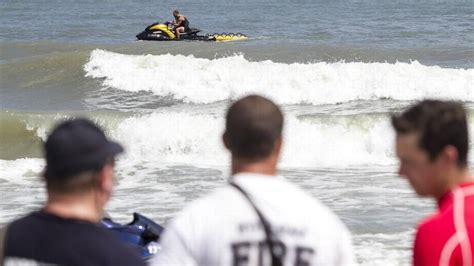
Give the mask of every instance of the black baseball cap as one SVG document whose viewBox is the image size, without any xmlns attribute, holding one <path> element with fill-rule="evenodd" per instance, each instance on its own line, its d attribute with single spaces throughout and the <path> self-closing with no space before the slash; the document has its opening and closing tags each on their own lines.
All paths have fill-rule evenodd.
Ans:
<svg viewBox="0 0 474 266">
<path fill-rule="evenodd" d="M 85 171 L 101 169 L 108 160 L 112 159 L 118 154 L 124 151 L 123 147 L 119 144 L 108 140 L 103 131 L 96 125 L 87 119 L 81 118 L 77 118 L 62 122 L 56 126 L 49 136 L 44 146 L 46 165 L 44 176 L 46 180 L 54 180 L 58 181 L 63 180 Z"/>
</svg>

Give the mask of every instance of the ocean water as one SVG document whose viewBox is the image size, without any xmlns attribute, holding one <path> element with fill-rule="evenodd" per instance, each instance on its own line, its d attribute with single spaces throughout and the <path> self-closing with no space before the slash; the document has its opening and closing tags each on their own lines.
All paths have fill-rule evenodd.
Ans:
<svg viewBox="0 0 474 266">
<path fill-rule="evenodd" d="M 436 209 L 433 200 L 417 198 L 405 180 L 397 176 L 397 163 L 393 149 L 394 135 L 389 123 L 389 116 L 414 102 L 427 97 L 462 101 L 468 110 L 470 131 L 474 130 L 474 1 L 464 1 L 301 1 L 131 1 L 115 0 L 93 1 L 4 1 L 0 2 L 0 208 L 0 225 L 42 206 L 45 197 L 40 175 L 44 164 L 40 147 L 54 124 L 69 117 L 86 116 L 99 123 L 113 139 L 123 143 L 127 151 L 117 162 L 117 184 L 115 196 L 106 209 L 117 221 L 128 222 L 135 210 L 163 224 L 190 201 L 225 183 L 229 174 L 229 156 L 221 142 L 225 111 L 231 101 L 250 93 L 257 93 L 268 97 L 280 104 L 285 114 L 284 143 L 280 172 L 334 210 L 351 230 L 358 262 L 362 265 L 410 265 L 414 229 L 420 218 Z M 223 43 L 193 42 L 136 42 L 134 36 L 152 22 L 169 20 L 173 9 L 180 9 L 202 33 L 224 32 L 245 33 L 251 38 L 247 41 Z M 470 155 L 468 164 L 473 168 L 474 157 Z"/>
</svg>

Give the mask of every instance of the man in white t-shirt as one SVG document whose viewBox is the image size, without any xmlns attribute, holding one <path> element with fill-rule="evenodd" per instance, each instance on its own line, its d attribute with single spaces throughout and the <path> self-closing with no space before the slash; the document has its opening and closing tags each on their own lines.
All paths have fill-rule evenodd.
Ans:
<svg viewBox="0 0 474 266">
<path fill-rule="evenodd" d="M 232 175 L 230 184 L 218 189 L 209 195 L 194 202 L 180 213 L 169 223 L 161 240 L 162 249 L 152 261 L 151 265 L 200 265 L 207 266 L 230 265 L 293 265 L 297 266 L 316 265 L 354 265 L 350 235 L 346 227 L 330 210 L 304 191 L 277 175 L 277 165 L 282 144 L 283 115 L 279 108 L 271 101 L 260 96 L 251 95 L 237 101 L 229 108 L 226 119 L 226 128 L 223 138 L 225 146 L 232 153 Z"/>
</svg>

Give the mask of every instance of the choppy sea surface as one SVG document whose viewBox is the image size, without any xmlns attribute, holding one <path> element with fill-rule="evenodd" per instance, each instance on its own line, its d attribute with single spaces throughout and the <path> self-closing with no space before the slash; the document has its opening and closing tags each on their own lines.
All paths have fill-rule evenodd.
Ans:
<svg viewBox="0 0 474 266">
<path fill-rule="evenodd" d="M 257 93 L 268 97 L 280 104 L 285 113 L 285 142 L 281 162 L 280 173 L 332 208 L 352 231 L 358 263 L 362 265 L 410 265 L 414 227 L 423 216 L 435 210 L 434 201 L 417 198 L 405 180 L 397 176 L 397 164 L 393 149 L 394 134 L 389 123 L 390 114 L 398 112 L 413 102 L 429 97 L 462 101 L 468 110 L 470 131 L 474 130 L 474 1 L 253 1 L 103 1 L 4 1 L 0 2 L 0 148 L 0 225 L 42 206 L 45 196 L 40 176 L 44 164 L 40 147 L 54 124 L 64 119 L 77 116 L 89 117 L 101 125 L 113 139 L 123 143 L 127 151 L 117 162 L 117 185 L 115 195 L 107 210 L 117 221 L 128 222 L 135 210 L 163 224 L 190 201 L 225 183 L 229 174 L 229 156 L 221 143 L 225 110 L 232 101 L 250 93 Z M 173 9 L 178 9 L 188 17 L 193 27 L 200 28 L 203 33 L 241 32 L 251 37 L 247 41 L 223 43 L 193 42 L 135 42 L 135 35 L 153 22 L 170 20 Z M 474 165 L 470 155 L 470 168 Z"/>
</svg>

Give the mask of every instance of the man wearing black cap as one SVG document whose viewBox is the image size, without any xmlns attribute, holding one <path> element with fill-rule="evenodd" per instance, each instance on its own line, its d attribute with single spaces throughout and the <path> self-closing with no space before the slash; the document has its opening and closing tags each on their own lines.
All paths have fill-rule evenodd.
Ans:
<svg viewBox="0 0 474 266">
<path fill-rule="evenodd" d="M 124 244 L 113 234 L 98 226 L 97 222 L 102 218 L 104 206 L 111 197 L 114 181 L 114 157 L 123 151 L 122 147 L 117 143 L 108 140 L 102 130 L 86 119 L 74 119 L 62 123 L 56 127 L 48 138 L 44 146 L 46 162 L 44 176 L 48 197 L 46 205 L 42 210 L 34 212 L 8 225 L 4 238 L 4 246 L 0 253 L 0 259 L 3 251 L 4 265 L 22 265 L 26 263 L 30 265 L 44 264 L 75 265 L 145 265 L 141 258 Z"/>
</svg>

